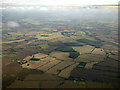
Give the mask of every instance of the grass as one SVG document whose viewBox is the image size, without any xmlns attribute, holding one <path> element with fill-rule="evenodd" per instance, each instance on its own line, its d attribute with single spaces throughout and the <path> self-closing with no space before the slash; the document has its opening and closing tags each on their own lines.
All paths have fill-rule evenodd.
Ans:
<svg viewBox="0 0 120 90">
<path fill-rule="evenodd" d="M 17 60 L 17 63 L 22 64 L 24 64 L 28 62 L 29 61 L 22 60 L 24 61 Z"/>
</svg>

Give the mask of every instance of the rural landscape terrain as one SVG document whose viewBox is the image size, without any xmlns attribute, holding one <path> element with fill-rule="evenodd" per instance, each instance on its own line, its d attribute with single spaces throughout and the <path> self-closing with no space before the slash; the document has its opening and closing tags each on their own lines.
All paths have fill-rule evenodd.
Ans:
<svg viewBox="0 0 120 90">
<path fill-rule="evenodd" d="M 119 48 L 120 44 L 118 42 L 118 29 L 117 6 L 83 6 L 85 7 L 76 6 L 72 7 L 68 6 L 64 7 L 40 6 L 41 7 L 36 6 L 35 9 L 26 7 L 22 8 L 19 6 L 12 6 L 6 7 L 3 11 L 2 21 L 3 26 L 0 32 L 2 31 L 2 42 L 0 42 L 2 45 L 2 53 L 0 56 L 2 59 L 2 78 L 3 88 L 59 88 L 117 88 L 119 87 L 118 83 L 120 78 L 119 73 L 120 67 L 117 66 L 120 62 L 118 53 L 120 52 Z"/>
</svg>

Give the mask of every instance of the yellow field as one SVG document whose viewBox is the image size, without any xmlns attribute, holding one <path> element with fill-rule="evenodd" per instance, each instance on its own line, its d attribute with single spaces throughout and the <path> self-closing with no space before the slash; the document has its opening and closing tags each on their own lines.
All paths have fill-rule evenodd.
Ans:
<svg viewBox="0 0 120 90">
<path fill-rule="evenodd" d="M 60 73 L 58 72 L 60 71 L 66 67 L 74 63 L 72 62 L 68 62 L 62 61 L 62 62 L 54 67 L 47 71 L 47 73 L 56 74 Z"/>
<path fill-rule="evenodd" d="M 66 78 L 68 78 L 70 76 L 71 72 L 79 63 L 76 63 L 68 67 L 60 72 L 59 76 Z"/>
<path fill-rule="evenodd" d="M 50 62 L 43 66 L 37 69 L 39 70 L 46 71 L 57 64 L 61 62 L 60 60 L 57 60 Z"/>
<path fill-rule="evenodd" d="M 18 40 L 14 40 L 12 41 L 0 42 L 0 43 L 4 44 L 17 42 L 21 42 L 25 40 L 26 39 L 22 39 Z"/>
<path fill-rule="evenodd" d="M 73 49 L 81 54 L 91 53 L 91 52 L 94 48 L 95 47 L 88 45 L 84 45 L 86 46 L 78 47 L 72 47 Z"/>
<path fill-rule="evenodd" d="M 48 55 L 41 53 L 36 54 L 32 55 L 35 57 L 33 58 L 37 58 L 40 59 L 48 56 Z"/>
<path fill-rule="evenodd" d="M 93 52 L 91 53 L 94 54 L 105 56 L 106 54 L 104 50 L 104 49 L 99 48 L 95 48 Z"/>
<path fill-rule="evenodd" d="M 22 65 L 23 68 L 34 69 L 36 69 L 41 66 L 47 63 L 48 62 L 40 61 L 30 61 L 30 62 L 23 64 Z"/>
<path fill-rule="evenodd" d="M 58 59 L 62 60 L 73 61 L 73 59 L 68 57 L 69 55 L 69 53 L 67 52 L 62 52 L 56 51 L 51 53 L 50 52 L 50 56 L 55 57 Z"/>
<path fill-rule="evenodd" d="M 96 62 L 103 61 L 104 61 L 105 56 L 101 56 L 92 54 L 82 54 L 84 55 L 79 55 L 78 58 L 75 59 L 75 61 L 86 62 L 91 62 L 98 61 Z"/>
<path fill-rule="evenodd" d="M 90 62 L 92 63 L 87 63 L 85 66 L 85 68 L 90 69 L 92 69 L 93 65 L 99 62 Z"/>
<path fill-rule="evenodd" d="M 48 61 L 53 61 L 57 59 L 49 56 L 47 57 L 39 60 Z"/>
</svg>

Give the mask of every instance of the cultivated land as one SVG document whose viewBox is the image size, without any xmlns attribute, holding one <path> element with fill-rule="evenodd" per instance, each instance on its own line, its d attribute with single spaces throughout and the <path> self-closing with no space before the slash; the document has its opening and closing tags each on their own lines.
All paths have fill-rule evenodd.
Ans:
<svg viewBox="0 0 120 90">
<path fill-rule="evenodd" d="M 77 51 L 81 54 L 87 54 L 92 52 L 94 48 L 95 47 L 88 45 L 84 45 L 86 46 L 78 47 L 71 47 L 76 51 Z"/>
<path fill-rule="evenodd" d="M 120 64 L 119 55 L 120 49 L 119 51 L 118 34 L 117 21 L 115 20 L 116 16 L 116 7 L 105 7 L 101 6 L 97 7 L 98 6 L 84 8 L 82 7 L 74 7 L 70 8 L 69 5 L 65 10 L 54 10 L 55 8 L 50 11 L 25 11 L 5 10 L 3 13 L 3 20 L 2 41 L 0 44 L 2 44 L 2 53 L 0 56 L 2 59 L 2 65 L 3 87 L 14 88 L 73 88 L 88 88 L 103 87 L 103 88 L 107 87 L 111 88 L 118 87 L 118 83 L 119 77 L 118 73 L 120 69 L 118 66 Z M 14 25 L 8 24 L 12 22 L 15 23 Z M 52 7 L 44 7 L 47 8 L 54 8 Z M 111 10 L 107 13 L 106 10 Z M 69 8 L 67 11 L 66 9 Z"/>
<path fill-rule="evenodd" d="M 71 61 L 73 59 L 68 57 L 69 55 L 69 53 L 67 52 L 53 52 L 49 54 L 51 55 L 49 56 L 56 57 L 58 59 Z"/>
</svg>

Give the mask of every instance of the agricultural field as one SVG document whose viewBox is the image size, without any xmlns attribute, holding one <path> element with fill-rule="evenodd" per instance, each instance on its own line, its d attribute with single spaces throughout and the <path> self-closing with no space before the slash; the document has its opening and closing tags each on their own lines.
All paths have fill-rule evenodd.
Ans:
<svg viewBox="0 0 120 90">
<path fill-rule="evenodd" d="M 48 55 L 41 53 L 37 53 L 39 54 L 34 54 L 33 56 L 34 58 L 41 59 L 47 57 Z"/>
<path fill-rule="evenodd" d="M 48 71 L 48 70 L 56 65 L 62 61 L 57 60 L 53 60 L 55 61 L 52 61 L 41 67 L 37 68 L 39 70 L 46 71 L 44 72 Z"/>
<path fill-rule="evenodd" d="M 88 45 L 84 45 L 86 46 L 78 47 L 71 47 L 76 51 L 77 51 L 81 54 L 87 54 L 92 52 L 94 48 L 95 47 Z"/>
<path fill-rule="evenodd" d="M 48 57 L 40 59 L 40 60 L 45 61 L 53 61 L 57 59 L 49 56 Z"/>
<path fill-rule="evenodd" d="M 63 70 L 59 73 L 59 76 L 66 78 L 68 78 L 70 76 L 71 72 L 79 63 L 76 63 L 67 68 Z"/>
<path fill-rule="evenodd" d="M 72 64 L 73 64 L 73 62 L 69 62 L 63 61 L 62 62 L 54 67 L 47 71 L 47 73 L 55 74 L 59 74 L 57 73 L 61 72 L 61 70 Z"/>
<path fill-rule="evenodd" d="M 99 48 L 95 48 L 93 52 L 91 53 L 93 54 L 102 55 L 100 56 L 105 56 L 106 54 L 104 50 L 104 49 Z"/>
<path fill-rule="evenodd" d="M 94 64 L 97 64 L 99 62 L 89 62 L 91 63 L 87 63 L 85 66 L 85 68 L 90 69 L 92 69 Z"/>
<path fill-rule="evenodd" d="M 74 59 L 70 58 L 69 57 L 69 53 L 67 52 L 62 52 L 56 51 L 51 53 L 50 52 L 50 56 L 55 57 L 58 59 L 62 60 L 71 61 Z"/>
<path fill-rule="evenodd" d="M 27 63 L 22 65 L 23 68 L 36 69 L 41 66 L 47 63 L 48 62 L 40 61 L 31 61 Z"/>
<path fill-rule="evenodd" d="M 111 7 L 107 6 L 88 6 L 83 7 L 79 6 L 71 7 L 67 6 L 67 7 L 38 6 L 32 7 L 28 5 L 21 8 L 23 5 L 16 7 L 16 5 L 10 5 L 6 8 L 10 10 L 3 11 L 2 30 L 2 40 L 0 43 L 2 51 L 0 57 L 2 60 L 2 71 L 3 88 L 29 88 L 27 87 L 34 88 L 70 88 L 107 87 L 117 87 L 117 81 L 120 81 L 119 78 L 118 72 L 120 72 L 119 66 L 118 66 L 120 62 L 119 58 L 119 54 L 120 50 L 119 49 L 120 45 L 118 41 L 118 23 L 115 19 L 117 15 L 117 10 L 115 6 Z M 17 11 L 15 8 L 22 9 Z M 36 8 L 36 11 L 31 9 Z M 56 7 L 59 10 L 55 10 Z M 107 12 L 106 10 L 111 10 Z M 24 10 L 24 8 L 28 10 Z"/>
<path fill-rule="evenodd" d="M 60 34 L 60 32 L 56 33 L 52 33 L 40 34 L 39 34 L 34 37 L 40 40 L 50 40 L 63 37 L 64 36 Z"/>
<path fill-rule="evenodd" d="M 104 61 L 105 57 L 106 56 L 102 56 L 91 54 L 86 54 L 82 55 L 79 55 L 78 58 L 75 59 L 75 61 L 86 62 L 93 62 L 96 61 L 94 62 L 98 61 L 96 62 Z"/>
</svg>

